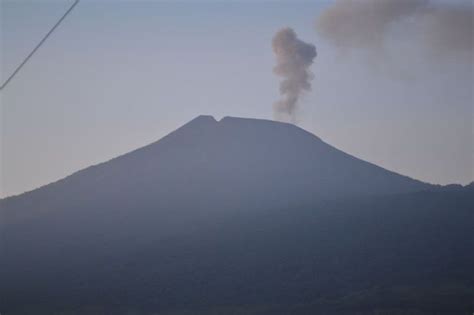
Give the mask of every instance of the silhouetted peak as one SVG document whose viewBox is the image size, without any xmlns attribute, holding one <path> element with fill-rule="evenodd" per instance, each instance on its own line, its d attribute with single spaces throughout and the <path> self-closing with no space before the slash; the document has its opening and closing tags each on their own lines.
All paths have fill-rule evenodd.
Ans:
<svg viewBox="0 0 474 315">
<path fill-rule="evenodd" d="M 190 121 L 182 127 L 189 125 L 191 125 L 216 124 L 217 122 L 217 120 L 211 115 L 200 115 Z"/>
<path fill-rule="evenodd" d="M 290 199 L 299 201 L 318 197 L 348 196 L 360 194 L 384 194 L 417 191 L 431 189 L 429 185 L 389 171 L 367 162 L 360 160 L 329 145 L 313 134 L 293 124 L 263 119 L 231 117 L 225 117 L 218 121 L 211 115 L 200 115 L 156 142 L 95 166 L 87 168 L 51 185 L 47 185 L 35 192 L 35 197 L 46 202 L 66 202 L 69 195 L 102 197 L 109 193 L 125 192 L 129 199 L 138 198 L 134 194 L 155 189 L 148 195 L 138 197 L 146 199 L 152 198 L 159 193 L 173 195 L 167 199 L 175 201 L 177 195 L 202 201 L 213 200 L 218 196 L 223 200 L 245 196 L 248 200 L 268 198 L 268 203 L 278 204 L 280 194 L 287 204 Z M 27 193 L 17 198 L 28 201 Z"/>
</svg>

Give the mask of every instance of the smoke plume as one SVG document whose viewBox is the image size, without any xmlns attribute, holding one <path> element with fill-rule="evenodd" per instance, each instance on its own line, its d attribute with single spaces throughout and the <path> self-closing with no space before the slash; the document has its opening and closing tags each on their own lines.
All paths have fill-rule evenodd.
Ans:
<svg viewBox="0 0 474 315">
<path fill-rule="evenodd" d="M 453 52 L 457 52 L 472 54 L 473 46 L 473 31 L 474 9 L 472 2 L 464 4 L 443 4 L 435 3 L 429 0 L 337 0 L 334 4 L 328 7 L 318 18 L 316 24 L 317 31 L 325 38 L 340 48 L 345 50 L 357 48 L 382 49 L 388 37 L 394 29 L 402 29 L 403 33 L 397 35 L 398 39 L 409 40 L 425 46 L 426 51 L 430 51 L 439 56 L 446 56 Z"/>
<path fill-rule="evenodd" d="M 302 92 L 310 90 L 311 86 L 310 82 L 314 76 L 309 72 L 309 68 L 317 55 L 315 46 L 311 44 L 306 43 L 299 39 L 293 29 L 289 28 L 284 28 L 277 32 L 272 41 L 272 47 L 276 56 L 277 64 L 274 68 L 274 73 L 279 76 L 283 77 L 283 81 L 280 84 L 280 93 L 283 97 L 274 104 L 275 115 L 277 116 L 282 113 L 287 116 L 293 121 L 298 102 Z"/>
</svg>

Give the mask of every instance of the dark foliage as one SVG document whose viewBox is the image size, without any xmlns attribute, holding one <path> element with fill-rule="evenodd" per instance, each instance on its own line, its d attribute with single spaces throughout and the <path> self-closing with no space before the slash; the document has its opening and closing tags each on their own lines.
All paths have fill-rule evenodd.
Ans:
<svg viewBox="0 0 474 315">
<path fill-rule="evenodd" d="M 383 310 L 391 314 L 436 314 L 468 314 L 473 311 L 474 291 L 474 237 L 474 195 L 471 188 L 352 199 L 344 201 L 329 201 L 287 209 L 248 209 L 221 213 L 203 220 L 196 214 L 191 228 L 159 239 L 152 237 L 152 225 L 140 229 L 133 225 L 121 235 L 110 235 L 107 222 L 101 222 L 86 230 L 87 237 L 71 230 L 61 228 L 46 230 L 26 225 L 6 229 L 6 255 L 2 262 L 1 307 L 7 314 L 23 314 L 22 310 L 31 309 L 48 314 L 61 310 L 94 310 L 92 306 L 115 313 L 133 309 L 142 312 L 169 312 L 173 314 L 185 314 L 186 309 L 209 314 L 220 309 L 234 310 L 238 314 L 312 314 L 316 311 L 337 314 Z M 84 222 L 76 222 L 84 228 Z"/>
</svg>

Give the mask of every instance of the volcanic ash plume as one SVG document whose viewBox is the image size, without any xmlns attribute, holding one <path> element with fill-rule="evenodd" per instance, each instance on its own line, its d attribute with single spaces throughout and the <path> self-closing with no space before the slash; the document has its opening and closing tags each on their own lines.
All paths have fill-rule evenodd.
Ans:
<svg viewBox="0 0 474 315">
<path fill-rule="evenodd" d="M 446 0 L 444 4 L 431 0 L 337 0 L 318 17 L 316 25 L 318 31 L 322 37 L 327 39 L 340 48 L 346 49 L 358 48 L 374 50 L 380 50 L 387 40 L 391 40 L 390 32 L 398 27 L 405 26 L 405 32 L 398 35 L 399 39 L 410 39 L 418 45 L 426 47 L 429 51 L 433 51 L 435 55 L 446 56 L 451 53 L 467 53 L 470 59 L 472 58 L 473 42 L 474 5 L 471 0 L 463 4 L 450 4 Z"/>
<path fill-rule="evenodd" d="M 337 0 L 323 12 L 317 21 L 317 29 L 319 33 L 333 42 L 340 47 L 367 47 L 374 48 L 381 45 L 388 29 L 395 22 L 415 12 L 426 5 L 427 0 Z"/>
<path fill-rule="evenodd" d="M 298 38 L 295 32 L 290 28 L 284 28 L 277 32 L 272 41 L 272 47 L 277 59 L 277 64 L 274 68 L 274 73 L 284 78 L 280 85 L 280 92 L 282 99 L 274 103 L 275 117 L 282 113 L 288 116 L 293 121 L 298 102 L 302 92 L 310 90 L 311 86 L 310 82 L 314 76 L 309 72 L 309 68 L 317 55 L 315 46 L 304 42 Z"/>
</svg>

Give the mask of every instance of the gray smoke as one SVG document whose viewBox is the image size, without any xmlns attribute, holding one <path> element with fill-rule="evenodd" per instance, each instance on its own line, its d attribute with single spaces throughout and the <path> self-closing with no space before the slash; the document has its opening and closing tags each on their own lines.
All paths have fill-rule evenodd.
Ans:
<svg viewBox="0 0 474 315">
<path fill-rule="evenodd" d="M 420 17 L 422 20 L 419 27 L 425 29 L 422 29 L 425 42 L 439 54 L 441 55 L 453 52 L 467 52 L 472 59 L 473 50 L 474 26 L 474 2 L 470 2 L 470 5 L 462 6 L 440 6 L 427 8 Z"/>
<path fill-rule="evenodd" d="M 435 3 L 429 0 L 337 0 L 334 4 L 328 7 L 318 18 L 316 24 L 317 31 L 325 38 L 342 49 L 364 48 L 375 49 L 381 49 L 390 35 L 391 30 L 400 26 L 404 33 L 398 36 L 425 46 L 436 55 L 441 56 L 454 52 L 466 52 L 472 55 L 473 45 L 473 31 L 474 9 L 473 2 L 470 1 L 464 5 L 460 4 L 443 4 Z"/>
<path fill-rule="evenodd" d="M 284 28 L 277 32 L 272 41 L 272 47 L 276 56 L 277 64 L 274 68 L 274 73 L 284 78 L 280 85 L 280 93 L 283 97 L 274 104 L 275 116 L 282 113 L 290 117 L 293 122 L 295 118 L 295 111 L 302 92 L 310 90 L 311 86 L 310 82 L 314 76 L 309 72 L 309 68 L 317 55 L 315 46 L 311 44 L 306 43 L 299 39 L 293 29 L 289 28 Z"/>
</svg>

